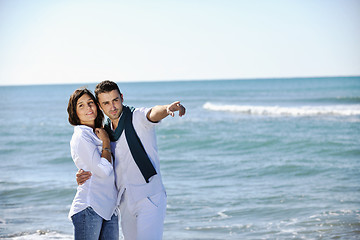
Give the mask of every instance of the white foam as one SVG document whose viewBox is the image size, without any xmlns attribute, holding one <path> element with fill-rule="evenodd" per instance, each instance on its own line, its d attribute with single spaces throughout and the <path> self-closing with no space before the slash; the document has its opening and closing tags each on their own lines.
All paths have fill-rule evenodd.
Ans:
<svg viewBox="0 0 360 240">
<path fill-rule="evenodd" d="M 263 106 L 241 105 L 212 104 L 214 103 L 207 102 L 203 106 L 203 108 L 208 110 L 215 111 L 222 111 L 233 112 L 251 115 L 256 115 L 279 116 L 349 116 L 360 115 L 360 105 L 345 105 L 323 106 L 309 106 L 291 107 L 269 106 Z"/>
<path fill-rule="evenodd" d="M 14 236 L 6 238 L 4 239 L 19 240 L 62 240 L 72 240 L 74 236 L 59 233 L 57 232 L 49 231 L 37 230 L 37 232 L 35 233 L 23 233 L 18 235 L 20 236 Z"/>
<path fill-rule="evenodd" d="M 231 217 L 223 212 L 226 210 L 221 211 L 217 212 L 217 215 L 222 219 Z"/>
</svg>

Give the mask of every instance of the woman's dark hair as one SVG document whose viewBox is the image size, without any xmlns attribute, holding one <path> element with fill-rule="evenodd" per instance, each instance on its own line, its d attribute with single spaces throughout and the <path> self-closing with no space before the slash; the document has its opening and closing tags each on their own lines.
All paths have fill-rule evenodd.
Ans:
<svg viewBox="0 0 360 240">
<path fill-rule="evenodd" d="M 95 120 L 95 128 L 99 128 L 102 127 L 104 116 L 101 110 L 100 109 L 98 102 L 95 97 L 90 90 L 89 90 L 85 88 L 81 88 L 76 90 L 75 90 L 73 94 L 70 97 L 67 109 L 67 111 L 69 115 L 68 119 L 70 124 L 75 126 L 77 125 L 81 125 L 80 120 L 77 115 L 76 108 L 78 99 L 81 97 L 85 94 L 89 95 L 91 99 L 95 102 L 97 110 L 97 116 Z"/>
</svg>

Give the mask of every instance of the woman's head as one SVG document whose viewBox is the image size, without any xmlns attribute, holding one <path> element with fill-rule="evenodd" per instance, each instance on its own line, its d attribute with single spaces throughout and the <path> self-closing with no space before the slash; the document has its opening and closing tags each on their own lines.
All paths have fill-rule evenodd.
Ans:
<svg viewBox="0 0 360 240">
<path fill-rule="evenodd" d="M 97 101 L 91 91 L 85 88 L 81 88 L 74 91 L 74 92 L 70 97 L 67 110 L 69 115 L 69 123 L 75 126 L 78 125 L 87 125 L 93 127 L 102 127 L 104 116 L 98 105 Z"/>
</svg>

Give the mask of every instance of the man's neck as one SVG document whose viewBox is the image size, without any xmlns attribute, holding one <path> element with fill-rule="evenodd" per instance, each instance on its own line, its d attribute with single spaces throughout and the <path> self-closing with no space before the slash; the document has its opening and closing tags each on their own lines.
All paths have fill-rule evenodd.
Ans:
<svg viewBox="0 0 360 240">
<path fill-rule="evenodd" d="M 120 119 L 123 113 L 123 110 L 120 115 L 117 119 L 113 119 L 115 120 L 110 119 L 111 121 L 112 126 L 113 130 L 114 131 L 115 131 L 118 125 Z"/>
<path fill-rule="evenodd" d="M 111 121 L 113 131 L 115 131 L 118 125 L 120 117 L 119 118 L 112 120 Z"/>
</svg>

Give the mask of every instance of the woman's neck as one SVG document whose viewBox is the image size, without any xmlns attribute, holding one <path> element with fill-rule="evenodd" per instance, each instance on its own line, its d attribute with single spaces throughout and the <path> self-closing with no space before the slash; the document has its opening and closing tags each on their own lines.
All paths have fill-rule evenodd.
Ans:
<svg viewBox="0 0 360 240">
<path fill-rule="evenodd" d="M 93 129 L 95 129 L 95 122 L 91 123 L 87 123 L 81 122 L 80 124 L 87 126 Z"/>
</svg>

